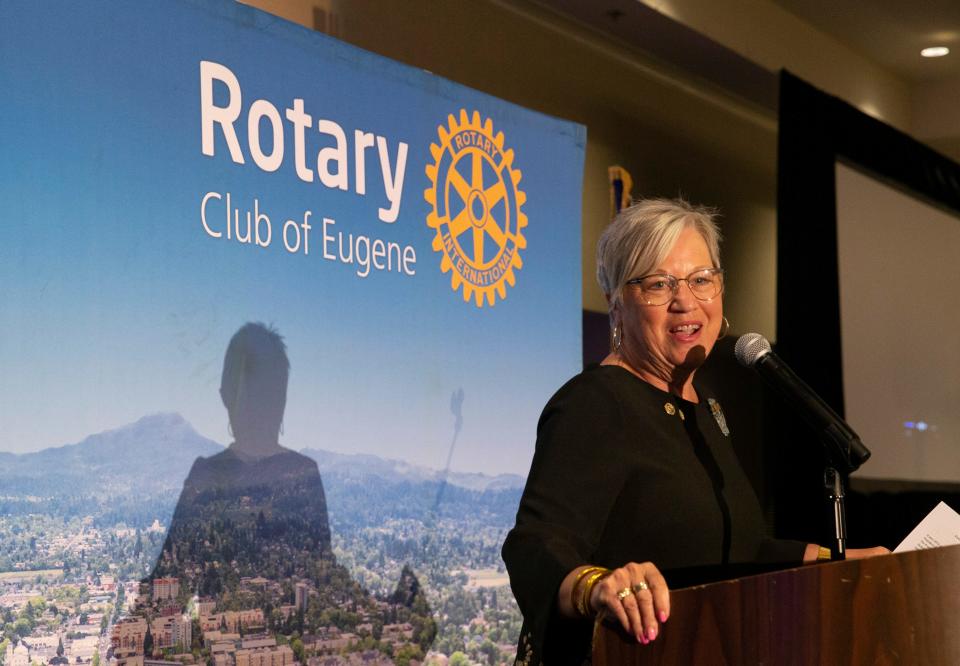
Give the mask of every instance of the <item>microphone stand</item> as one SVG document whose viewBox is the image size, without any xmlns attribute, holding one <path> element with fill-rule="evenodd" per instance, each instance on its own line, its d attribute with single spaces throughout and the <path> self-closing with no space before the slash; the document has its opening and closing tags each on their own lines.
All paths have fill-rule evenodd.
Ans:
<svg viewBox="0 0 960 666">
<path fill-rule="evenodd" d="M 855 471 L 870 457 L 871 453 L 848 424 L 778 357 L 772 352 L 768 341 L 758 334 L 747 334 L 738 339 L 736 346 L 736 355 L 741 364 L 756 369 L 764 380 L 774 388 L 790 404 L 797 408 L 801 417 L 817 432 L 822 443 L 827 464 L 824 474 L 824 485 L 833 509 L 836 546 L 831 549 L 831 560 L 844 560 L 846 556 L 846 538 L 845 495 L 843 477 Z"/>
<path fill-rule="evenodd" d="M 834 467 L 827 466 L 824 473 L 824 482 L 828 500 L 832 503 L 836 545 L 831 550 L 831 561 L 846 560 L 846 534 L 845 495 L 842 477 Z"/>
<path fill-rule="evenodd" d="M 857 469 L 870 457 L 870 452 L 862 443 L 853 431 L 838 416 L 838 421 L 831 425 L 821 435 L 826 461 L 824 476 L 824 485 L 827 500 L 831 505 L 833 513 L 835 543 L 831 550 L 831 561 L 841 561 L 846 559 L 846 545 L 847 535 L 845 505 L 845 489 L 844 478 Z"/>
</svg>

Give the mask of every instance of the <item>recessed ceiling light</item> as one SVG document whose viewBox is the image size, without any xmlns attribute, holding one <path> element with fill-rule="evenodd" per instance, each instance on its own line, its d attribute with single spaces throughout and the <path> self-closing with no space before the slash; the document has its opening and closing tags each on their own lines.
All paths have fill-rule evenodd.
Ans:
<svg viewBox="0 0 960 666">
<path fill-rule="evenodd" d="M 947 55 L 950 51 L 948 47 L 940 46 L 930 47 L 922 49 L 921 56 L 929 58 L 933 58 L 940 57 Z"/>
</svg>

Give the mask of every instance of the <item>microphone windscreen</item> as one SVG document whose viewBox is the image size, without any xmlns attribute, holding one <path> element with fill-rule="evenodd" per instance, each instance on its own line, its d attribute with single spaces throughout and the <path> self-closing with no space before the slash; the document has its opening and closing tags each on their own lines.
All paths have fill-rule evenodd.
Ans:
<svg viewBox="0 0 960 666">
<path fill-rule="evenodd" d="M 763 336 L 757 333 L 748 333 L 741 336 L 737 341 L 735 345 L 735 355 L 739 363 L 746 367 L 753 367 L 756 362 L 764 355 L 771 352 L 771 345 Z"/>
</svg>

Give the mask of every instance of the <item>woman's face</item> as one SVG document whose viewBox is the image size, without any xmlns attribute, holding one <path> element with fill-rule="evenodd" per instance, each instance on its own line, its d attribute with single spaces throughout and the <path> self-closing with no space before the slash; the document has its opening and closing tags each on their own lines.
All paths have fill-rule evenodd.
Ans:
<svg viewBox="0 0 960 666">
<path fill-rule="evenodd" d="M 637 287 L 628 285 L 624 288 L 619 310 L 622 339 L 621 353 L 626 361 L 641 373 L 649 372 L 669 383 L 678 367 L 691 371 L 699 366 L 710 352 L 718 337 L 723 316 L 722 305 L 722 293 L 707 301 L 698 300 L 691 291 L 686 281 L 680 281 L 676 295 L 664 305 L 646 305 L 641 298 Z M 675 245 L 664 261 L 651 272 L 685 278 L 693 272 L 713 267 L 707 243 L 696 229 L 688 227 L 681 232 Z"/>
</svg>

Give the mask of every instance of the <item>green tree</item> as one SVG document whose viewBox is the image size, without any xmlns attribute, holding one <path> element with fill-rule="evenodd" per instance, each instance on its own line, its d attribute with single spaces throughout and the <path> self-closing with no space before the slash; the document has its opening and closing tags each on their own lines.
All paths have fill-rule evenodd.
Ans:
<svg viewBox="0 0 960 666">
<path fill-rule="evenodd" d="M 304 644 L 300 638 L 297 638 L 292 641 L 290 645 L 295 657 L 296 661 L 302 664 L 305 663 L 305 655 Z"/>
<path fill-rule="evenodd" d="M 58 646 L 56 650 L 56 653 L 58 657 L 62 657 L 64 653 L 64 648 L 62 638 L 61 636 L 58 640 Z"/>
<path fill-rule="evenodd" d="M 148 624 L 147 629 L 143 643 L 144 655 L 149 658 L 153 654 L 153 650 L 154 640 Z"/>
<path fill-rule="evenodd" d="M 460 651 L 457 651 L 450 655 L 448 662 L 448 666 L 470 666 L 470 662 L 466 654 Z"/>
<path fill-rule="evenodd" d="M 100 666 L 100 657 L 99 648 L 94 654 L 91 666 Z"/>
<path fill-rule="evenodd" d="M 479 651 L 486 656 L 488 664 L 496 664 L 499 656 L 499 650 L 495 644 L 487 637 L 480 646 Z"/>
<path fill-rule="evenodd" d="M 191 652 L 199 653 L 203 646 L 202 641 L 202 633 L 199 619 L 195 618 L 191 621 L 191 636 L 192 640 L 191 645 Z"/>
<path fill-rule="evenodd" d="M 14 624 L 14 633 L 19 637 L 29 636 L 32 633 L 34 626 L 30 619 L 21 616 Z"/>
<path fill-rule="evenodd" d="M 397 666 L 409 666 L 412 660 L 422 661 L 423 654 L 419 646 L 410 644 L 405 644 L 398 648 L 393 656 L 394 662 Z"/>
</svg>

